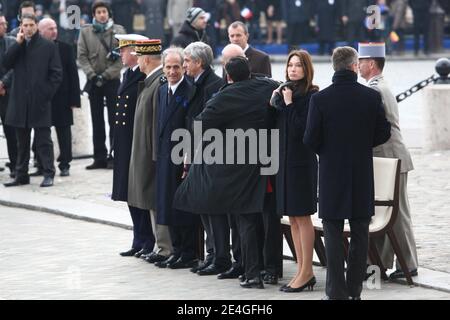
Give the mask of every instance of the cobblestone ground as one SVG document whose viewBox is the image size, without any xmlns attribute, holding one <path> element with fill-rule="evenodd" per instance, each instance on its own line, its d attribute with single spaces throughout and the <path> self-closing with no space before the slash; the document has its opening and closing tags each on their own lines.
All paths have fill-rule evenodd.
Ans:
<svg viewBox="0 0 450 320">
<path fill-rule="evenodd" d="M 186 270 L 175 270 L 159 269 L 135 257 L 123 258 L 118 255 L 119 250 L 128 248 L 131 235 L 130 231 L 105 225 L 69 219 L 49 214 L 5 207 L 0 207 L 0 299 L 165 299 L 177 300 L 182 299 L 207 300 L 226 299 L 246 300 L 303 299 L 319 299 L 324 296 L 325 271 L 321 268 L 314 268 L 318 283 L 314 291 L 295 294 L 280 293 L 277 286 L 268 286 L 263 290 L 248 290 L 240 288 L 236 280 L 218 280 L 213 277 L 201 277 Z M 439 291 L 390 283 L 382 283 L 380 290 L 363 290 L 363 299 L 450 299 L 450 294 Z M 280 284 L 284 284 L 294 274 L 295 266 L 292 262 L 285 262 L 285 278 Z"/>
</svg>

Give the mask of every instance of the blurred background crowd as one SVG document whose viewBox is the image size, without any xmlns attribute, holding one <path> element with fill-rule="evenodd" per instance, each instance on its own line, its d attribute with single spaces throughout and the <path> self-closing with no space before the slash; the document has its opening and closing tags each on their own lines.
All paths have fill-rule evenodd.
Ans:
<svg viewBox="0 0 450 320">
<path fill-rule="evenodd" d="M 448 39 L 450 32 L 450 0 L 261 0 L 110 0 L 115 23 L 123 25 L 128 33 L 138 33 L 149 37 L 162 39 L 164 44 L 169 44 L 171 40 L 178 32 L 186 18 L 186 11 L 193 6 L 203 8 L 207 13 L 208 20 L 207 33 L 216 50 L 228 42 L 227 26 L 234 21 L 239 20 L 247 24 L 250 32 L 250 42 L 254 45 L 265 45 L 265 51 L 269 53 L 282 53 L 294 46 L 309 44 L 314 45 L 308 50 L 318 54 L 329 54 L 336 43 L 345 42 L 351 45 L 361 41 L 386 41 L 388 53 L 403 54 L 406 42 L 418 54 L 419 48 L 423 48 L 425 54 L 442 51 L 445 46 L 450 47 Z M 59 23 L 61 40 L 76 45 L 79 30 L 69 29 L 66 11 L 67 6 L 75 5 L 81 8 L 81 24 L 92 23 L 91 5 L 94 0 L 36 0 L 38 17 L 51 16 Z M 0 0 L 1 10 L 9 23 L 9 31 L 18 25 L 17 15 L 21 0 Z M 381 12 L 381 22 L 378 29 L 370 30 L 364 27 L 367 7 L 374 4 L 379 5 Z"/>
</svg>

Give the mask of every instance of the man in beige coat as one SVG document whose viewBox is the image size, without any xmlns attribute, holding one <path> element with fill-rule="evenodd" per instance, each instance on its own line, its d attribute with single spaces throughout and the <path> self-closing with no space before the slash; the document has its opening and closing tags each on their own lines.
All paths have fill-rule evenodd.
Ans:
<svg viewBox="0 0 450 320">
<path fill-rule="evenodd" d="M 153 252 L 142 256 L 148 262 L 153 263 L 165 260 L 172 253 L 172 244 L 167 226 L 156 224 L 156 202 L 155 198 L 156 164 L 156 147 L 157 143 L 156 124 L 157 119 L 156 115 L 158 96 L 158 92 L 160 85 L 166 81 L 164 77 L 161 62 L 161 40 L 143 40 L 136 43 L 135 51 L 138 56 L 138 62 L 140 70 L 147 75 L 137 101 L 135 112 L 132 147 L 129 171 L 128 190 L 128 205 L 149 211 L 151 216 L 153 233 L 155 237 L 156 246 Z"/>
<path fill-rule="evenodd" d="M 401 160 L 399 214 L 393 228 L 397 238 L 399 245 L 412 276 L 417 276 L 418 262 L 415 238 L 414 237 L 407 191 L 407 182 L 408 172 L 414 169 L 410 154 L 403 141 L 399 125 L 399 114 L 397 102 L 382 74 L 385 62 L 385 43 L 359 44 L 360 63 L 359 67 L 361 75 L 367 82 L 369 86 L 381 94 L 387 120 L 391 123 L 391 137 L 386 143 L 374 148 L 373 153 L 374 157 L 397 158 Z M 387 237 L 380 239 L 376 239 L 375 244 L 379 250 L 382 262 L 385 268 L 389 269 L 393 267 L 394 253 L 391 245 Z M 405 276 L 397 260 L 396 267 L 397 270 L 390 275 L 391 279 L 406 277 Z"/>
<path fill-rule="evenodd" d="M 108 3 L 98 1 L 92 6 L 93 23 L 85 26 L 81 30 L 78 42 L 78 61 L 88 80 L 84 89 L 89 95 L 90 106 L 93 132 L 94 162 L 85 169 L 91 169 L 112 168 L 113 164 L 112 160 L 113 132 L 113 128 L 114 114 L 117 101 L 117 93 L 120 83 L 120 72 L 122 68 L 122 64 L 118 54 L 114 50 L 118 45 L 118 41 L 113 37 L 117 34 L 126 34 L 123 27 L 114 23 L 111 17 L 111 11 Z M 105 97 L 108 114 L 110 148 L 109 157 L 105 141 L 106 141 L 104 111 L 104 101 Z"/>
</svg>

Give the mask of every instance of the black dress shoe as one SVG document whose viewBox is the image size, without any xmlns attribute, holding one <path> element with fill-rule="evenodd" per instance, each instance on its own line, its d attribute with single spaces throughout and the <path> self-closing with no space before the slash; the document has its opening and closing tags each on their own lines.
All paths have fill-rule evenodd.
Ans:
<svg viewBox="0 0 450 320">
<path fill-rule="evenodd" d="M 31 177 L 43 176 L 43 171 L 40 169 L 36 169 L 38 170 L 28 175 Z"/>
<path fill-rule="evenodd" d="M 96 160 L 90 165 L 86 166 L 86 170 L 102 169 L 106 169 L 107 167 L 107 161 L 105 160 Z"/>
<path fill-rule="evenodd" d="M 143 255 L 146 255 L 152 252 L 150 249 L 142 249 L 140 250 L 133 255 L 137 258 L 139 258 Z"/>
<path fill-rule="evenodd" d="M 212 264 L 212 261 L 210 260 L 206 260 L 199 263 L 199 264 L 195 266 L 190 269 L 190 272 L 194 273 L 198 273 L 197 272 L 208 267 Z"/>
<path fill-rule="evenodd" d="M 165 268 L 169 265 L 167 264 L 171 264 L 175 262 L 179 259 L 179 257 L 174 255 L 172 255 L 165 259 L 165 260 L 154 263 L 154 265 L 160 268 Z"/>
<path fill-rule="evenodd" d="M 6 169 L 4 167 L 0 167 L 0 172 L 2 172 Z"/>
<path fill-rule="evenodd" d="M 60 175 L 61 177 L 65 177 L 70 176 L 70 169 L 68 168 L 64 168 L 66 169 L 61 169 L 60 171 Z"/>
<path fill-rule="evenodd" d="M 226 267 L 223 267 L 217 266 L 214 264 L 209 265 L 209 266 L 198 271 L 197 270 L 197 274 L 201 276 L 212 275 L 216 275 L 221 273 L 224 272 L 230 268 Z"/>
<path fill-rule="evenodd" d="M 406 278 L 406 277 L 405 273 L 401 270 L 397 270 L 395 271 L 389 275 L 389 279 L 392 280 L 402 278 Z M 410 273 L 411 277 L 418 276 L 418 272 L 417 269 L 414 269 L 410 271 Z"/>
<path fill-rule="evenodd" d="M 133 248 L 130 249 L 130 250 L 123 252 L 120 253 L 120 255 L 126 257 L 130 256 L 134 256 L 135 253 L 139 251 L 139 249 Z"/>
<path fill-rule="evenodd" d="M 145 260 L 146 261 L 150 263 L 155 263 L 163 261 L 167 259 L 168 257 L 154 253 L 153 255 L 149 256 L 146 257 Z"/>
<path fill-rule="evenodd" d="M 168 263 L 167 266 L 168 268 L 173 269 L 182 269 L 191 268 L 195 265 L 198 264 L 198 259 L 186 260 L 180 257 L 178 260 L 172 263 Z"/>
<path fill-rule="evenodd" d="M 264 285 L 265 284 L 275 285 L 278 284 L 278 276 L 270 273 L 266 273 L 263 278 Z"/>
<path fill-rule="evenodd" d="M 6 183 L 4 183 L 5 188 L 6 187 L 11 187 L 15 186 L 26 185 L 30 183 L 28 176 L 27 178 L 24 178 L 16 179 L 10 182 Z"/>
<path fill-rule="evenodd" d="M 220 279 L 237 279 L 240 275 L 244 274 L 244 270 L 240 267 L 231 267 L 230 269 L 225 272 L 219 274 L 217 278 Z"/>
<path fill-rule="evenodd" d="M 54 182 L 54 179 L 51 177 L 44 177 L 44 179 L 40 185 L 40 187 L 49 187 L 53 186 Z"/>
<path fill-rule="evenodd" d="M 251 288 L 264 289 L 264 285 L 263 282 L 260 277 L 255 277 L 257 278 L 247 279 L 243 282 L 240 282 L 240 286 L 243 288 Z"/>
<path fill-rule="evenodd" d="M 354 296 L 356 297 L 351 296 L 350 295 L 349 300 L 361 300 L 361 297 L 359 296 Z"/>
</svg>

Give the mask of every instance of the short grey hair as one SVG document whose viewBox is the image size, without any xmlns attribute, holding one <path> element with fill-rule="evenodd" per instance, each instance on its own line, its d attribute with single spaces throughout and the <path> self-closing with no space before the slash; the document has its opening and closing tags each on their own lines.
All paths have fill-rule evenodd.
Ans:
<svg viewBox="0 0 450 320">
<path fill-rule="evenodd" d="M 247 25 L 240 21 L 236 21 L 232 23 L 231 23 L 229 27 L 230 30 L 230 28 L 235 29 L 239 27 L 241 27 L 244 31 L 244 32 L 246 35 L 250 33 L 249 32 Z"/>
<path fill-rule="evenodd" d="M 179 55 L 179 56 L 181 64 L 182 66 L 184 62 L 184 56 L 183 49 L 179 47 L 170 47 L 162 52 L 162 60 L 163 66 L 165 65 L 165 61 L 166 59 L 169 54 L 174 54 Z"/>
<path fill-rule="evenodd" d="M 332 58 L 333 68 L 335 71 L 350 70 L 352 69 L 352 65 L 359 63 L 358 62 L 358 53 L 354 48 L 347 46 L 343 47 L 337 47 L 333 52 Z"/>
<path fill-rule="evenodd" d="M 210 46 L 202 42 L 194 42 L 190 44 L 184 49 L 184 55 L 188 55 L 195 61 L 200 61 L 201 63 L 202 68 L 205 69 L 211 66 L 213 61 L 213 52 Z"/>
</svg>

